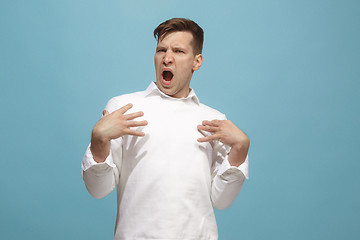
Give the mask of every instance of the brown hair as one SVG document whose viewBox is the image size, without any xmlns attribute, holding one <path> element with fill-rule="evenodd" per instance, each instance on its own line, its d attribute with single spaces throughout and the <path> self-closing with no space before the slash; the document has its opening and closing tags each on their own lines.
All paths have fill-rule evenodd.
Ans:
<svg viewBox="0 0 360 240">
<path fill-rule="evenodd" d="M 154 36 L 155 38 L 158 42 L 170 33 L 179 31 L 183 31 L 190 32 L 193 36 L 193 42 L 192 40 L 193 50 L 194 54 L 198 54 L 202 53 L 203 42 L 204 38 L 204 34 L 203 30 L 198 24 L 193 21 L 189 19 L 181 18 L 172 18 L 160 24 L 154 31 Z"/>
</svg>

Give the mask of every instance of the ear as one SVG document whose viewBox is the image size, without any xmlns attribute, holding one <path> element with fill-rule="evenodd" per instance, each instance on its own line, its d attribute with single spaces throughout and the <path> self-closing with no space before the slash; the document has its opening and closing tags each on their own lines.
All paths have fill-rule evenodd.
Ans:
<svg viewBox="0 0 360 240">
<path fill-rule="evenodd" d="M 196 55 L 195 55 L 193 63 L 193 66 L 192 70 L 194 71 L 198 70 L 201 66 L 203 61 L 203 57 L 202 54 L 198 54 Z"/>
</svg>

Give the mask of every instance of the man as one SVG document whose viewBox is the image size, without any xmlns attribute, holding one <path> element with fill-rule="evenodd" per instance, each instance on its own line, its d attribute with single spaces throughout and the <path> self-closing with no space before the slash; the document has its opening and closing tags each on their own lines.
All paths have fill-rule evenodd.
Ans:
<svg viewBox="0 0 360 240">
<path fill-rule="evenodd" d="M 83 178 L 90 194 L 96 198 L 104 197 L 117 187 L 118 210 L 115 230 L 115 239 L 217 239 L 218 235 L 213 208 L 224 209 L 231 204 L 239 192 L 248 173 L 247 153 L 249 146 L 249 138 L 221 113 L 200 103 L 194 92 L 189 86 L 193 73 L 201 67 L 202 61 L 203 30 L 194 22 L 188 19 L 174 18 L 160 24 L 154 31 L 154 35 L 158 42 L 154 59 L 156 72 L 156 83 L 152 82 L 145 91 L 120 96 L 111 99 L 103 112 L 103 116 L 97 123 L 92 132 L 91 143 L 86 152 L 82 164 Z"/>
</svg>

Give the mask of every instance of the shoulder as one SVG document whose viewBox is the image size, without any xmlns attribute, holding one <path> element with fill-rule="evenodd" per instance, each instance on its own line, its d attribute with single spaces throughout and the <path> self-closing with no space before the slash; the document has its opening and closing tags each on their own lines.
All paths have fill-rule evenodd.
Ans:
<svg viewBox="0 0 360 240">
<path fill-rule="evenodd" d="M 112 112 L 124 106 L 129 103 L 136 103 L 144 99 L 145 94 L 144 91 L 138 91 L 140 92 L 136 92 L 113 97 L 109 100 L 105 108 L 105 109 L 111 113 Z"/>
</svg>

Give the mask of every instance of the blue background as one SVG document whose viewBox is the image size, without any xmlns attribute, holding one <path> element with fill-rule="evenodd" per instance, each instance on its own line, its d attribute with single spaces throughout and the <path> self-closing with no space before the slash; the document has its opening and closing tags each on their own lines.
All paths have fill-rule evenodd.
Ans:
<svg viewBox="0 0 360 240">
<path fill-rule="evenodd" d="M 232 1 L 86 1 L 39 1 L 2 0 L 0 4 L 0 103 L 1 108 L 0 133 L 1 162 L 0 173 L 0 239 L 112 239 L 116 212 L 116 192 L 100 200 L 93 199 L 87 192 L 81 178 L 80 162 L 90 139 L 91 129 L 97 121 L 105 104 L 111 97 L 145 89 L 155 78 L 153 59 L 156 42 L 152 35 L 153 29 L 164 20 L 174 17 L 185 17 L 193 19 L 205 30 L 204 61 L 202 68 L 194 75 L 192 86 L 202 102 L 221 111 L 251 137 L 250 177 L 234 204 L 224 211 L 216 211 L 220 239 L 360 239 L 360 157 L 359 146 L 360 1 L 307 0 L 297 1 L 274 0 Z"/>
</svg>

